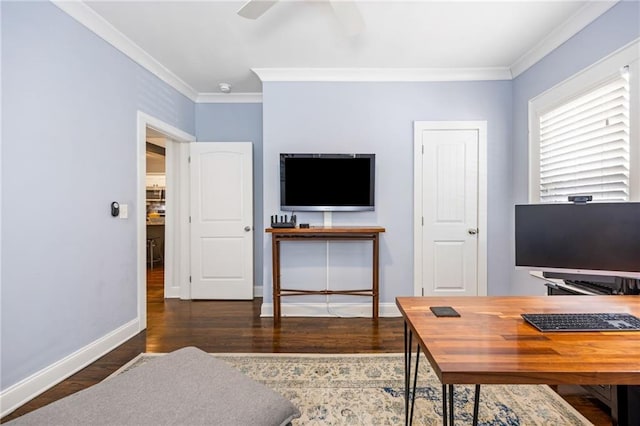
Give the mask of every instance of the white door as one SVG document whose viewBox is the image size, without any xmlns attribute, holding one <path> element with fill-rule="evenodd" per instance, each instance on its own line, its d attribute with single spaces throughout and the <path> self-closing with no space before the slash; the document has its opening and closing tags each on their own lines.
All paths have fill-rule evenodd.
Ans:
<svg viewBox="0 0 640 426">
<path fill-rule="evenodd" d="M 419 147 L 419 157 L 416 161 L 416 199 L 418 203 L 416 213 L 421 219 L 416 243 L 421 257 L 416 259 L 416 276 L 422 281 L 415 285 L 420 287 L 420 293 L 426 296 L 473 296 L 487 293 L 479 285 L 479 232 L 487 232 L 479 227 L 479 158 L 480 128 L 455 128 L 437 128 L 442 126 L 416 126 L 416 143 Z"/>
<path fill-rule="evenodd" d="M 190 154 L 191 212 L 191 299 L 253 299 L 253 199 L 252 176 L 252 144 L 248 142 L 222 142 L 208 143 L 199 142 L 191 144 Z"/>
</svg>

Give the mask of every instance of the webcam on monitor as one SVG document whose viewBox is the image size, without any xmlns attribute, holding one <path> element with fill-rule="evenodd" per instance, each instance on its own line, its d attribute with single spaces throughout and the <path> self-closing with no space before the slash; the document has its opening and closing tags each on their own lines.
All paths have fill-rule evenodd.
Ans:
<svg viewBox="0 0 640 426">
<path fill-rule="evenodd" d="M 573 202 L 575 204 L 585 204 L 588 202 L 592 201 L 593 197 L 590 195 L 576 195 L 574 196 L 568 196 L 568 200 L 569 202 Z"/>
</svg>

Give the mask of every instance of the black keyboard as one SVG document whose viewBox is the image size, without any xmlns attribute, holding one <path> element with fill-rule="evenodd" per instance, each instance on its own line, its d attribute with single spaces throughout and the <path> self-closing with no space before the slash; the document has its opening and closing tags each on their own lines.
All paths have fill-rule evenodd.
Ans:
<svg viewBox="0 0 640 426">
<path fill-rule="evenodd" d="M 549 331 L 640 331 L 640 319 L 632 315 L 623 313 L 566 313 L 562 314 L 548 313 L 542 314 L 521 314 L 523 318 L 537 329 L 544 332 Z"/>
</svg>

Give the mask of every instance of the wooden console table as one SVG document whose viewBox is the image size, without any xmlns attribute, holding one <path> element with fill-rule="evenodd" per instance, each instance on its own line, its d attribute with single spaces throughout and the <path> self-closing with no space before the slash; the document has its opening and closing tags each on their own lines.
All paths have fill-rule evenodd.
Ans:
<svg viewBox="0 0 640 426">
<path fill-rule="evenodd" d="M 386 230 L 382 227 L 353 227 L 335 226 L 333 227 L 286 228 L 267 228 L 266 232 L 272 234 L 273 305 L 274 325 L 279 325 L 281 317 L 281 297 L 286 296 L 321 294 L 327 295 L 338 294 L 344 295 L 365 296 L 372 297 L 372 314 L 374 319 L 378 319 L 379 291 L 379 235 Z M 343 240 L 367 240 L 372 241 L 373 256 L 372 261 L 372 287 L 368 289 L 340 290 L 312 290 L 282 289 L 280 281 L 280 242 L 310 241 L 312 240 L 328 241 Z"/>
</svg>

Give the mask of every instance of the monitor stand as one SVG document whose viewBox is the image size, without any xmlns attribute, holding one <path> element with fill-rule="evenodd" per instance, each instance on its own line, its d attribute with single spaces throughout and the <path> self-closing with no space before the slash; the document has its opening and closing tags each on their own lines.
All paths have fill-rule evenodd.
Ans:
<svg viewBox="0 0 640 426">
<path fill-rule="evenodd" d="M 332 212 L 330 211 L 324 211 L 323 214 L 323 226 L 326 227 L 331 227 L 332 225 Z"/>
</svg>

